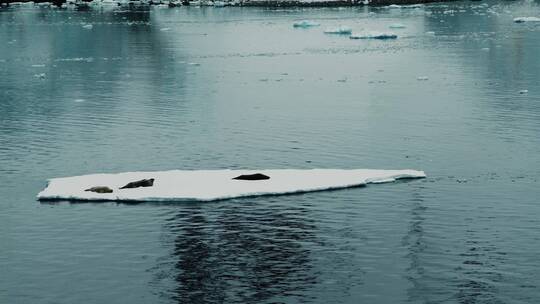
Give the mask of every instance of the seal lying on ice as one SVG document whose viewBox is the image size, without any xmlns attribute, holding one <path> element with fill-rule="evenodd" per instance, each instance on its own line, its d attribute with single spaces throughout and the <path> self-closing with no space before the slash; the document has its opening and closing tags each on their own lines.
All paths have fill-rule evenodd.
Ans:
<svg viewBox="0 0 540 304">
<path fill-rule="evenodd" d="M 88 189 L 85 189 L 85 191 L 87 191 L 99 193 L 111 193 L 114 191 L 108 187 L 104 186 L 95 186 L 97 187 L 92 187 Z"/>
<path fill-rule="evenodd" d="M 266 180 L 270 179 L 270 177 L 266 175 L 259 173 L 254 173 L 256 174 L 251 174 L 241 175 L 233 178 L 233 179 L 238 180 Z"/>
<path fill-rule="evenodd" d="M 144 187 L 149 187 L 153 186 L 154 180 L 154 178 L 150 178 L 152 179 L 145 179 L 137 181 L 131 182 L 120 188 L 119 189 L 133 188 Z"/>
</svg>

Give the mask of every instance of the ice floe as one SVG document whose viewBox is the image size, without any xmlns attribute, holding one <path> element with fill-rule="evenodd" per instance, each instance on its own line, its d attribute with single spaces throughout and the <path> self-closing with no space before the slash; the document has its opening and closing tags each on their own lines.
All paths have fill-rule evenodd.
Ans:
<svg viewBox="0 0 540 304">
<path fill-rule="evenodd" d="M 391 182 L 398 179 L 411 178 L 422 178 L 427 177 L 423 171 L 409 170 L 383 170 L 361 169 L 346 170 L 342 169 L 316 169 L 306 170 L 284 169 L 274 170 L 180 170 L 149 172 L 132 172 L 113 174 L 97 174 L 50 179 L 46 188 L 37 195 L 38 200 L 75 200 L 98 201 L 208 201 L 244 197 L 267 195 L 278 195 L 337 189 L 362 186 L 371 183 Z M 154 179 L 152 186 L 123 189 L 118 189 L 131 182 L 145 179 Z M 250 175 L 257 173 L 268 176 L 266 180 L 237 180 L 233 178 L 243 175 Z M 113 189 L 113 193 L 99 193 L 91 191 L 85 191 L 97 187 L 105 187 Z"/>
<path fill-rule="evenodd" d="M 93 25 L 91 24 L 86 24 L 82 26 L 84 29 L 88 29 L 89 30 L 93 29 Z"/>
<path fill-rule="evenodd" d="M 307 28 L 317 26 L 321 25 L 320 24 L 314 21 L 308 20 L 302 20 L 293 23 L 293 27 L 298 28 Z"/>
<path fill-rule="evenodd" d="M 401 29 L 406 28 L 406 26 L 402 24 L 396 23 L 397 24 L 393 24 L 389 25 L 389 28 L 394 29 Z"/>
<path fill-rule="evenodd" d="M 350 35 L 352 32 L 352 28 L 351 28 L 347 26 L 337 26 L 339 27 L 332 28 L 328 28 L 323 32 L 327 34 L 331 34 Z"/>
<path fill-rule="evenodd" d="M 350 39 L 379 39 L 383 40 L 388 39 L 395 39 L 399 37 L 396 34 L 392 33 L 378 33 L 372 32 L 374 33 L 366 33 L 358 34 L 354 34 L 350 36 Z"/>
<path fill-rule="evenodd" d="M 418 76 L 417 79 L 419 81 L 427 81 L 429 78 L 426 76 Z"/>
<path fill-rule="evenodd" d="M 538 17 L 518 17 L 513 19 L 513 21 L 516 23 L 533 22 L 540 22 L 540 18 Z"/>
</svg>

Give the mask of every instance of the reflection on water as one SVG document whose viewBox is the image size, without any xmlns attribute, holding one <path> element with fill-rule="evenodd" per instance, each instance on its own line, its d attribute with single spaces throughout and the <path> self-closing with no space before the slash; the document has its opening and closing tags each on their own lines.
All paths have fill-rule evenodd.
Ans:
<svg viewBox="0 0 540 304">
<path fill-rule="evenodd" d="M 0 303 L 101 303 L 108 302 L 151 303 L 324 303 L 535 303 L 539 301 L 540 264 L 537 257 L 539 217 L 540 116 L 540 24 L 514 24 L 513 17 L 540 15 L 538 2 L 494 1 L 432 4 L 417 9 L 359 8 L 332 9 L 172 8 L 92 9 L 85 12 L 23 6 L 0 9 L 0 216 Z M 48 178 L 100 172 L 178 169 L 265 168 L 413 168 L 427 171 L 425 180 L 294 196 L 251 198 L 204 204 L 38 204 L 34 198 Z M 325 27 L 348 25 L 356 32 L 386 31 L 391 23 L 405 24 L 394 41 L 358 41 L 322 33 Z M 312 18 L 323 25 L 319 29 L 293 29 L 293 21 Z"/>
<path fill-rule="evenodd" d="M 304 209 L 293 206 L 284 210 L 277 208 L 261 209 L 253 203 L 240 202 L 231 202 L 234 207 L 212 211 L 200 205 L 186 206 L 172 218 L 168 220 L 167 229 L 171 229 L 174 239 L 173 257 L 175 272 L 174 276 L 175 286 L 171 297 L 180 303 L 207 303 L 226 302 L 251 303 L 271 300 L 276 297 L 299 296 L 316 282 L 309 250 L 309 245 L 316 242 L 316 227 Z"/>
</svg>

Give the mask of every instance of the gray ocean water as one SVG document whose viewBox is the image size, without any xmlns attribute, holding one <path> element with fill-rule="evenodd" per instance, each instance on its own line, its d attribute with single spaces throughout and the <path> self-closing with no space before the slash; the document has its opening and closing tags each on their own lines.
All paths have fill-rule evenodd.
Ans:
<svg viewBox="0 0 540 304">
<path fill-rule="evenodd" d="M 513 23 L 514 16 L 540 16 L 540 2 L 493 1 L 434 4 L 415 9 L 364 8 L 278 9 L 250 8 L 99 8 L 83 11 L 27 6 L 0 7 L 0 303 L 540 303 L 540 23 Z M 428 179 L 301 195 L 239 199 L 209 203 L 40 203 L 34 198 L 49 178 L 103 172 L 180 169 L 224 169 L 229 168 L 332 168 L 425 169 Z M 356 31 L 393 31 L 400 37 L 394 41 L 351 40 L 346 36 L 322 34 L 324 29 L 342 24 Z M 321 23 L 318 28 L 294 29 L 293 22 L 304 18 Z M 405 29 L 387 29 L 393 23 L 402 23 Z"/>
</svg>

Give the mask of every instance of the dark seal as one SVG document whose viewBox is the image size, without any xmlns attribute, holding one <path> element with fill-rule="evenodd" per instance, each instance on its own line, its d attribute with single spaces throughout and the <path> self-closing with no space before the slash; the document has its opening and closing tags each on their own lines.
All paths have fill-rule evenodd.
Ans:
<svg viewBox="0 0 540 304">
<path fill-rule="evenodd" d="M 154 178 L 150 178 L 152 179 L 145 179 L 137 181 L 131 182 L 120 188 L 119 189 L 133 188 L 144 187 L 149 187 L 153 186 L 154 180 Z"/>
<path fill-rule="evenodd" d="M 87 191 L 99 193 L 111 193 L 114 191 L 108 187 L 104 186 L 97 186 L 84 190 Z"/>
<path fill-rule="evenodd" d="M 251 180 L 249 181 L 256 180 L 266 180 L 270 179 L 270 177 L 266 175 L 259 173 L 254 173 L 256 174 L 251 174 L 241 175 L 233 178 L 233 179 L 238 180 Z"/>
</svg>

